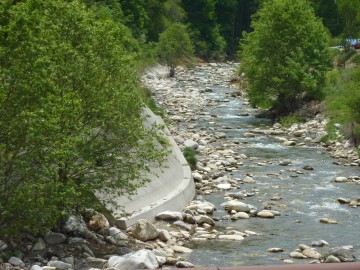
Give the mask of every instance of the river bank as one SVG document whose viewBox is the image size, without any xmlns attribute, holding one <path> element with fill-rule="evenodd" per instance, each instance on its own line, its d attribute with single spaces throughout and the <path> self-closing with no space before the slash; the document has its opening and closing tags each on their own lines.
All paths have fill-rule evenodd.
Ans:
<svg viewBox="0 0 360 270">
<path fill-rule="evenodd" d="M 120 230 L 103 215 L 89 210 L 81 217 L 72 217 L 64 225 L 65 231 L 52 233 L 38 239 L 30 239 L 25 250 L 14 255 L 5 268 L 25 269 L 32 266 L 33 270 L 78 269 L 120 269 L 124 266 L 140 268 L 211 266 L 226 266 L 265 264 L 353 261 L 358 254 L 359 244 L 356 228 L 359 184 L 359 160 L 348 142 L 323 145 L 320 140 L 325 134 L 326 117 L 318 116 L 305 124 L 293 125 L 289 130 L 253 116 L 258 113 L 243 99 L 241 90 L 229 87 L 234 76 L 235 63 L 216 64 L 216 63 L 200 65 L 190 70 L 178 69 L 176 79 L 166 78 L 149 73 L 143 77 L 143 83 L 153 90 L 157 101 L 167 112 L 169 130 L 180 148 L 191 147 L 196 150 L 198 161 L 196 169 L 192 174 L 195 181 L 197 197 L 182 211 L 165 211 L 157 214 L 157 220 L 154 224 L 142 219 L 125 230 Z M 26 251 L 31 251 L 31 259 Z"/>
</svg>

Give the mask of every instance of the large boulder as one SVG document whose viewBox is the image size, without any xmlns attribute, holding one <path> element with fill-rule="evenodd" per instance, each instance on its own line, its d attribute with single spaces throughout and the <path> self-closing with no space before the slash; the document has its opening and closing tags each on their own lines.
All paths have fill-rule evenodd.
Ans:
<svg viewBox="0 0 360 270">
<path fill-rule="evenodd" d="M 332 255 L 339 259 L 342 262 L 355 262 L 356 260 L 355 256 L 352 255 L 349 251 L 344 248 L 340 248 L 342 247 L 338 248 L 334 248 L 326 255 L 328 256 Z"/>
<path fill-rule="evenodd" d="M 198 224 L 201 225 L 205 223 L 213 226 L 214 224 L 215 226 L 215 223 L 213 219 L 205 215 L 198 215 L 200 216 L 195 216 L 195 219 Z"/>
<path fill-rule="evenodd" d="M 159 264 L 156 256 L 152 251 L 144 249 L 137 251 L 127 254 L 123 256 L 113 256 L 109 258 L 108 263 L 108 267 L 110 268 L 114 268 L 119 270 L 136 269 L 155 269 L 159 268 Z"/>
<path fill-rule="evenodd" d="M 16 257 L 10 257 L 10 260 L 9 258 L 8 263 L 15 267 L 24 267 L 25 265 L 25 263 L 20 259 Z"/>
<path fill-rule="evenodd" d="M 194 149 L 194 150 L 198 149 L 199 146 L 198 143 L 192 140 L 187 140 L 184 142 L 184 146 L 190 148 Z"/>
<path fill-rule="evenodd" d="M 215 205 L 209 202 L 205 201 L 194 201 L 187 207 L 185 208 L 196 211 L 201 210 L 207 213 L 208 214 L 210 214 L 214 212 L 216 208 Z"/>
<path fill-rule="evenodd" d="M 169 211 L 165 211 L 156 215 L 156 219 L 164 220 L 167 221 L 171 221 L 182 220 L 183 218 L 183 217 L 181 212 Z"/>
<path fill-rule="evenodd" d="M 237 212 L 244 212 L 249 213 L 250 211 L 250 207 L 245 203 L 239 201 L 233 200 L 227 202 L 223 205 L 228 212 L 231 213 L 233 210 Z"/>
<path fill-rule="evenodd" d="M 47 264 L 51 267 L 55 267 L 58 270 L 64 270 L 71 269 L 74 267 L 71 264 L 56 260 L 52 261 L 51 261 Z"/>
<path fill-rule="evenodd" d="M 144 219 L 140 219 L 139 221 L 134 224 L 133 230 L 133 234 L 134 238 L 135 238 L 142 241 L 146 241 L 155 239 L 159 236 L 159 232 L 157 230 L 155 226 L 148 221 Z"/>
<path fill-rule="evenodd" d="M 113 236 L 115 240 L 119 240 L 120 241 L 129 239 L 128 238 L 128 236 L 119 229 L 115 227 L 111 227 L 109 230 L 109 234 L 112 238 Z"/>
<path fill-rule="evenodd" d="M 66 241 L 66 236 L 64 234 L 58 233 L 48 232 L 44 237 L 45 242 L 51 245 L 56 245 L 61 244 Z"/>
</svg>

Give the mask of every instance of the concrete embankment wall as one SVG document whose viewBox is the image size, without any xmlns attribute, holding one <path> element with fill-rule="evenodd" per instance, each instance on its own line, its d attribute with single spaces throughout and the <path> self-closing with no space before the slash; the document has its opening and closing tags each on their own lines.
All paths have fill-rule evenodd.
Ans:
<svg viewBox="0 0 360 270">
<path fill-rule="evenodd" d="M 153 168 L 152 172 L 149 176 L 150 181 L 144 186 L 138 189 L 137 194 L 131 197 L 125 196 L 115 198 L 117 204 L 123 207 L 122 209 L 115 209 L 110 205 L 106 207 L 111 211 L 115 219 L 115 224 L 121 229 L 125 229 L 133 224 L 140 219 L 146 219 L 151 222 L 155 221 L 155 215 L 163 211 L 169 210 L 176 211 L 180 211 L 195 197 L 195 189 L 194 182 L 192 178 L 191 170 L 181 151 L 165 125 L 162 118 L 156 115 L 150 110 L 146 108 L 143 113 L 145 127 L 154 124 L 164 125 L 163 131 L 169 142 L 171 152 L 162 168 Z M 129 216 L 124 217 L 124 210 Z"/>
</svg>

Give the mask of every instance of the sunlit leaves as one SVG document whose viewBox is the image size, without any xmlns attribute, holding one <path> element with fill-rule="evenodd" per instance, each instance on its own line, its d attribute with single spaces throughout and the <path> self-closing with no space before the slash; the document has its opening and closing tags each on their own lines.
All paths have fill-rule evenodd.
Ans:
<svg viewBox="0 0 360 270">
<path fill-rule="evenodd" d="M 329 68 L 328 39 L 327 32 L 321 23 L 315 16 L 308 0 L 303 0 L 294 2 L 289 0 L 269 0 L 263 4 L 252 24 L 254 32 L 247 34 L 241 44 L 241 71 L 245 72 L 249 82 L 249 98 L 253 105 L 268 108 L 272 107 L 280 114 L 285 114 L 296 109 L 304 98 L 312 99 L 319 97 L 319 92 L 323 83 L 326 70 Z"/>
</svg>

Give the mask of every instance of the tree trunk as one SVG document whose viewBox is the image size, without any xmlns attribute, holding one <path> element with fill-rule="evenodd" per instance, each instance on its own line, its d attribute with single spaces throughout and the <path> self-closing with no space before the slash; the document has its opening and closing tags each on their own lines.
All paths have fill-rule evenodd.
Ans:
<svg viewBox="0 0 360 270">
<path fill-rule="evenodd" d="M 171 66 L 170 68 L 170 72 L 169 76 L 172 78 L 176 77 L 175 76 L 175 66 Z"/>
</svg>

